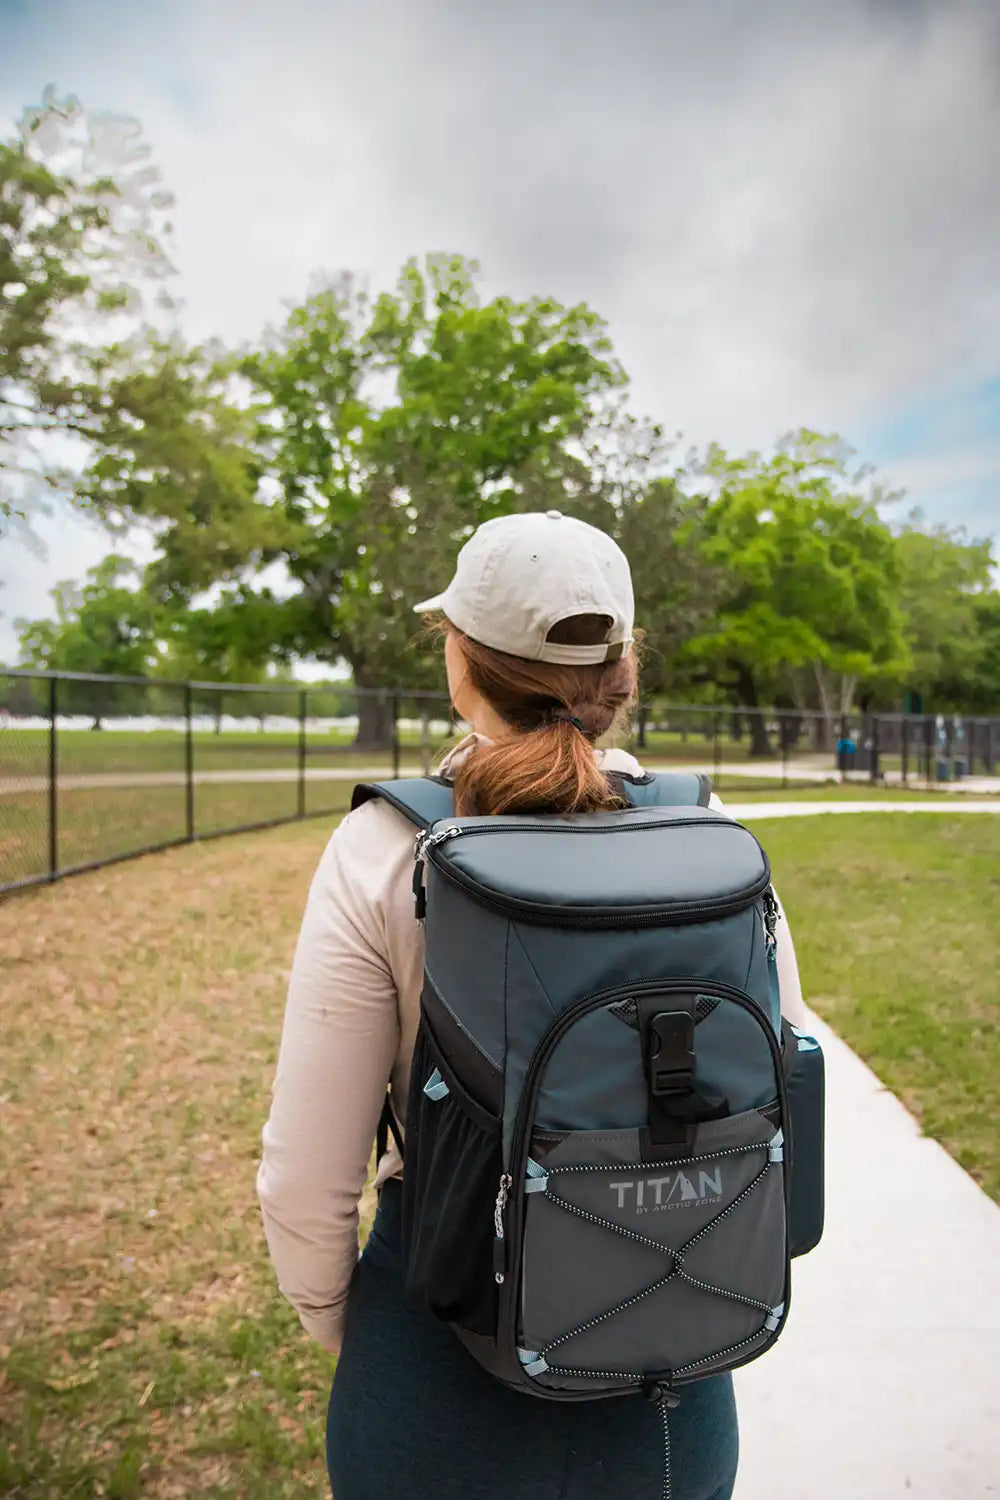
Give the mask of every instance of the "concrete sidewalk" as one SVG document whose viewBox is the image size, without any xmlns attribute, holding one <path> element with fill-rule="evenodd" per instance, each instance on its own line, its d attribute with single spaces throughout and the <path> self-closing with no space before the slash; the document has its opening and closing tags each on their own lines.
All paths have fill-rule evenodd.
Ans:
<svg viewBox="0 0 1000 1500">
<path fill-rule="evenodd" d="M 787 1329 L 775 1350 L 737 1375 L 743 1457 L 735 1500 L 970 1500 L 1000 1496 L 1000 1210 L 938 1145 L 921 1135 L 915 1121 L 858 1058 L 820 1021 L 815 1023 L 828 1064 L 827 1229 L 820 1248 L 794 1265 L 792 1311 Z"/>
<path fill-rule="evenodd" d="M 751 822 L 766 819 L 838 814 L 906 813 L 973 814 L 1000 814 L 1000 800 L 986 801 L 944 801 L 872 800 L 858 802 L 823 800 L 822 793 L 818 792 L 816 801 L 766 803 L 762 802 L 746 803 L 723 801 L 726 812 L 740 822 Z"/>
</svg>

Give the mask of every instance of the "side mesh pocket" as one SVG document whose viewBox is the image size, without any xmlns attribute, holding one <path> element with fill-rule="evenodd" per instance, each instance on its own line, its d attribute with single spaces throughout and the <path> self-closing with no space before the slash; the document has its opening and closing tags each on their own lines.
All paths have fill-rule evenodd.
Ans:
<svg viewBox="0 0 1000 1500">
<path fill-rule="evenodd" d="M 406 1258 L 406 1293 L 424 1302 L 437 1317 L 487 1337 L 496 1335 L 497 1290 L 493 1272 L 493 1211 L 502 1172 L 500 1121 L 473 1099 L 459 1082 L 433 1038 L 426 1020 L 422 1020 L 413 1056 L 407 1116 L 406 1155 L 403 1177 L 403 1235 Z"/>
<path fill-rule="evenodd" d="M 817 1246 L 823 1234 L 825 1195 L 824 1152 L 825 1130 L 825 1069 L 823 1052 L 815 1039 L 792 1026 L 786 1020 L 783 1024 L 783 1043 L 791 1158 L 791 1175 L 789 1195 L 789 1239 L 791 1256 L 802 1256 Z"/>
</svg>

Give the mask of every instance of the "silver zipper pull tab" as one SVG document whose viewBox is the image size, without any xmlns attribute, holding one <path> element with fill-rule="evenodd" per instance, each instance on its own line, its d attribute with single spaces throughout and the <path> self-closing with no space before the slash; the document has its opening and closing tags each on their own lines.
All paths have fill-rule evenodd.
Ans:
<svg viewBox="0 0 1000 1500">
<path fill-rule="evenodd" d="M 512 1177 L 505 1173 L 501 1175 L 499 1188 L 494 1207 L 494 1252 L 493 1257 L 495 1282 L 501 1286 L 505 1279 L 505 1242 L 504 1217 L 509 1191 L 513 1183 Z"/>
<path fill-rule="evenodd" d="M 416 921 L 423 922 L 426 915 L 426 894 L 424 882 L 424 869 L 430 849 L 447 840 L 461 834 L 463 830 L 460 826 L 452 825 L 436 832 L 424 830 L 417 834 L 415 844 L 415 861 L 412 887 L 414 896 Z"/>
</svg>

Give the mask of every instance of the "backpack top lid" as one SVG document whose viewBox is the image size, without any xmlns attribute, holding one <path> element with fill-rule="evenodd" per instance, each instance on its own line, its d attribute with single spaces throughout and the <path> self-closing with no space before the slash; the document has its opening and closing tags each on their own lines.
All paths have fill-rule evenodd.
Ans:
<svg viewBox="0 0 1000 1500">
<path fill-rule="evenodd" d="M 701 914 L 719 916 L 751 904 L 767 890 L 771 876 L 767 859 L 753 833 L 720 812 L 699 808 L 646 807 L 625 812 L 535 816 L 446 818 L 438 821 L 422 845 L 433 865 L 474 899 L 490 904 L 500 903 L 525 920 L 543 922 L 550 919 L 609 924 L 616 920 L 696 920 Z"/>
<path fill-rule="evenodd" d="M 452 785 L 442 780 L 414 779 L 358 786 L 352 806 L 377 798 L 386 800 L 426 834 L 420 852 L 466 894 L 486 905 L 499 903 L 528 922 L 611 925 L 622 922 L 696 920 L 749 906 L 770 884 L 770 865 L 756 838 L 741 825 L 709 807 L 710 783 L 705 776 L 679 773 L 636 779 L 614 775 L 613 784 L 630 801 L 629 809 L 586 814 L 502 815 L 455 817 Z"/>
</svg>

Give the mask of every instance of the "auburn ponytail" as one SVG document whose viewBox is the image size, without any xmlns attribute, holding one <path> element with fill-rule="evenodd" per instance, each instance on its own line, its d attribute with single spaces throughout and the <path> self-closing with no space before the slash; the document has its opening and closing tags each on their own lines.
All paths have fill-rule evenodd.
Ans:
<svg viewBox="0 0 1000 1500">
<path fill-rule="evenodd" d="M 491 744 L 481 744 L 459 765 L 455 780 L 456 810 L 460 815 L 529 812 L 566 813 L 612 809 L 622 806 L 594 759 L 594 742 L 621 726 L 636 694 L 636 663 L 632 651 L 614 661 L 591 665 L 572 666 L 523 660 L 487 648 L 449 626 L 457 637 L 467 665 L 469 682 L 512 730 L 511 738 Z M 592 644 L 608 626 L 600 617 L 579 616 L 558 626 L 560 640 L 570 644 Z"/>
</svg>

